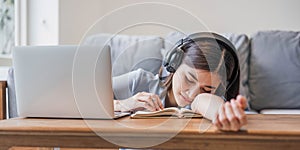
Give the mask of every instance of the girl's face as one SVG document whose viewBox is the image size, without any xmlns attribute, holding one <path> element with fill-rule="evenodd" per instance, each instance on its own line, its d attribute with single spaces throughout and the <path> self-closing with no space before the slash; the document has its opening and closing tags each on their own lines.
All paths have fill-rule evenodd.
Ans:
<svg viewBox="0 0 300 150">
<path fill-rule="evenodd" d="M 217 73 L 211 72 L 204 70 L 192 68 L 185 64 L 182 64 L 176 71 L 173 76 L 172 83 L 172 88 L 174 96 L 175 99 L 178 106 L 183 107 L 192 103 L 192 102 L 197 95 L 203 93 L 215 93 L 215 92 L 221 81 L 219 76 Z"/>
</svg>

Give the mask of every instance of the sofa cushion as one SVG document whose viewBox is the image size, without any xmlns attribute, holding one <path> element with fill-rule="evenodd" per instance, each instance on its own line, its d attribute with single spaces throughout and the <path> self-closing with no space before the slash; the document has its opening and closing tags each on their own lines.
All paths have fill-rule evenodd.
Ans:
<svg viewBox="0 0 300 150">
<path fill-rule="evenodd" d="M 300 114 L 300 109 L 264 109 L 259 112 L 262 114 Z"/>
<path fill-rule="evenodd" d="M 83 44 L 88 45 L 95 46 L 99 44 L 107 44 L 111 46 L 112 62 L 113 67 L 112 72 L 113 76 L 118 76 L 136 69 L 139 68 L 149 71 L 155 74 L 157 73 L 162 63 L 162 59 L 161 50 L 163 46 L 163 39 L 157 36 L 133 36 L 123 35 L 101 34 L 98 34 L 87 37 Z"/>
<path fill-rule="evenodd" d="M 274 31 L 266 31 L 264 32 L 259 32 L 252 37 L 251 46 L 251 52 L 249 76 L 249 81 L 250 103 L 252 109 L 258 110 L 271 108 L 274 109 L 278 108 L 283 109 L 295 109 L 300 108 L 300 93 L 299 95 L 300 84 L 300 32 Z"/>
<path fill-rule="evenodd" d="M 260 114 L 256 111 L 252 110 L 246 110 L 245 112 L 244 110 L 245 114 Z"/>
</svg>

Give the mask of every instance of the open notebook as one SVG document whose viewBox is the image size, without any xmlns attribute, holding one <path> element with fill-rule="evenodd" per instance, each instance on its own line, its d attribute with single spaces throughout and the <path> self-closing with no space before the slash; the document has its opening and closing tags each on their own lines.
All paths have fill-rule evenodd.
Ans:
<svg viewBox="0 0 300 150">
<path fill-rule="evenodd" d="M 201 114 L 194 112 L 191 110 L 184 108 L 171 107 L 158 111 L 152 111 L 154 112 L 146 111 L 138 111 L 135 113 L 131 115 L 131 119 L 150 118 L 194 118 L 194 117 L 198 118 L 202 118 L 203 116 Z"/>
</svg>

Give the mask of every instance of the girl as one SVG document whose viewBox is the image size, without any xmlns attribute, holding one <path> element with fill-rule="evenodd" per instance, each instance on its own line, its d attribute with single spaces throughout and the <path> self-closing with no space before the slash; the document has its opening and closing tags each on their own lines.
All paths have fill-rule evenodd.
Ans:
<svg viewBox="0 0 300 150">
<path fill-rule="evenodd" d="M 115 98 L 114 102 L 115 111 L 134 111 L 144 109 L 151 111 L 159 110 L 168 107 L 190 107 L 193 111 L 201 113 L 205 117 L 212 120 L 214 125 L 221 130 L 231 131 L 235 131 L 239 130 L 241 126 L 245 125 L 247 120 L 243 110 L 246 108 L 246 101 L 245 97 L 238 95 L 239 83 L 239 68 L 238 59 L 233 45 L 226 38 L 214 33 L 203 32 L 193 34 L 179 41 L 174 48 L 167 53 L 164 59 L 164 65 L 156 75 L 141 69 L 113 78 Z"/>
</svg>

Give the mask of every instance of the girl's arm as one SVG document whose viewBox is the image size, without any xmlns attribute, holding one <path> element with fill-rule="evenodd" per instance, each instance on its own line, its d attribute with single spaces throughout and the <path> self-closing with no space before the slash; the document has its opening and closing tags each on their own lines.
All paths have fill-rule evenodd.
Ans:
<svg viewBox="0 0 300 150">
<path fill-rule="evenodd" d="M 193 110 L 197 112 L 202 114 L 205 118 L 212 120 L 214 125 L 219 129 L 227 131 L 236 131 L 240 129 L 241 127 L 247 123 L 247 119 L 243 109 L 245 109 L 247 105 L 246 98 L 242 96 L 237 96 L 237 100 L 233 99 L 229 102 L 224 103 L 223 99 L 218 96 L 210 94 L 205 93 L 203 94 L 199 94 L 195 99 L 191 105 L 192 109 Z"/>
</svg>

